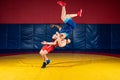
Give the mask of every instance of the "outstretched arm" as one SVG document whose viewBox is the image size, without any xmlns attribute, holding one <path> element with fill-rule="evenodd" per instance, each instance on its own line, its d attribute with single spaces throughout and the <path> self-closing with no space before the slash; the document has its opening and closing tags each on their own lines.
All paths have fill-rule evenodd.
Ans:
<svg viewBox="0 0 120 80">
<path fill-rule="evenodd" d="M 47 44 L 48 45 L 55 45 L 56 44 L 55 40 L 54 42 L 48 42 L 44 41 L 40 43 L 45 45 Z"/>
<path fill-rule="evenodd" d="M 51 28 L 55 27 L 56 28 L 60 30 L 61 30 L 62 27 L 58 25 L 51 25 Z"/>
</svg>

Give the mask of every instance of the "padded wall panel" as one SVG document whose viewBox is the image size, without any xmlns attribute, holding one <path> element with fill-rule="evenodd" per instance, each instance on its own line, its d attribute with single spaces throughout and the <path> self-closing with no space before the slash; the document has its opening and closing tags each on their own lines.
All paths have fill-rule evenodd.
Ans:
<svg viewBox="0 0 120 80">
<path fill-rule="evenodd" d="M 102 50 L 102 51 L 106 49 L 110 51 L 111 49 L 113 50 L 117 49 L 118 51 L 120 48 L 120 39 L 119 34 L 120 36 L 120 31 L 119 24 L 96 24 L 98 25 L 94 24 L 77 24 L 77 27 L 70 36 L 69 38 L 70 38 L 72 42 L 70 44 L 63 48 L 58 48 L 58 47 L 54 50 L 74 50 L 78 49 L 79 50 L 83 50 L 87 51 L 89 49 L 93 50 L 93 51 L 97 49 Z M 40 50 L 43 45 L 41 43 L 43 40 L 50 41 L 53 34 L 58 30 L 54 28 L 49 28 L 50 24 L 16 24 L 0 24 L 0 52 L 3 49 L 7 50 L 10 49 L 12 50 L 13 49 L 25 50 L 28 49 L 32 50 L 36 49 Z M 61 26 L 65 26 L 65 24 L 60 24 Z"/>
<path fill-rule="evenodd" d="M 21 49 L 33 49 L 33 25 L 31 25 L 25 24 L 27 25 L 23 24 L 25 25 L 21 25 Z"/>
<path fill-rule="evenodd" d="M 86 49 L 97 49 L 98 47 L 98 38 L 99 38 L 97 29 L 97 25 L 92 25 L 94 24 L 88 25 L 90 24 L 86 25 Z"/>
<path fill-rule="evenodd" d="M 12 24 L 8 26 L 8 30 L 7 35 L 8 33 L 7 38 L 7 48 L 10 49 L 20 49 L 20 25 L 18 24 L 19 25 L 16 24 L 12 25 Z"/>
<path fill-rule="evenodd" d="M 3 25 L 5 24 L 1 25 L 0 26 L 0 49 L 7 49 L 7 25 Z"/>
<path fill-rule="evenodd" d="M 111 25 L 111 49 L 120 49 L 120 25 L 116 24 L 117 25 Z"/>
<path fill-rule="evenodd" d="M 74 30 L 73 31 L 73 48 L 76 49 L 85 49 L 86 47 L 86 35 L 85 37 L 86 33 L 85 35 L 86 31 L 86 25 L 82 24 L 84 25 L 77 25 L 76 29 Z"/>
<path fill-rule="evenodd" d="M 111 25 L 107 24 L 101 24 L 99 25 L 98 26 L 98 32 L 99 40 L 98 38 L 99 49 L 111 49 Z"/>
<path fill-rule="evenodd" d="M 42 24 L 38 25 L 40 24 L 36 25 L 34 25 L 34 31 L 33 29 L 34 34 L 33 39 L 33 45 L 34 49 L 41 49 L 43 45 L 40 43 L 45 40 L 46 40 L 47 32 L 46 33 L 47 29 L 46 24 L 40 25 Z"/>
<path fill-rule="evenodd" d="M 39 36 L 39 34 L 46 35 L 47 34 L 46 30 L 47 32 L 46 24 L 36 24 L 32 25 L 34 26 L 34 32 L 36 35 L 36 32 Z"/>
</svg>

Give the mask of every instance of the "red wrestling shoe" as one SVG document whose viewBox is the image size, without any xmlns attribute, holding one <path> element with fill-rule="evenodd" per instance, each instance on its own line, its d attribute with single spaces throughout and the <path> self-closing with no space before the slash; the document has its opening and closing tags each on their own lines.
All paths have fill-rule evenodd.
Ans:
<svg viewBox="0 0 120 80">
<path fill-rule="evenodd" d="M 81 10 L 77 12 L 77 16 L 81 17 L 82 13 L 82 9 L 79 9 Z"/>
<path fill-rule="evenodd" d="M 61 1 L 57 1 L 57 4 L 61 6 L 66 6 L 66 3 Z"/>
</svg>

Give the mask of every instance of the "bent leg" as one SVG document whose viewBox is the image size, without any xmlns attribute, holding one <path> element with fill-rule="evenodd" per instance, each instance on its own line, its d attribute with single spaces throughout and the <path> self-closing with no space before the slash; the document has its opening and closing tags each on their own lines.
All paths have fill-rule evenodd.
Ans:
<svg viewBox="0 0 120 80">
<path fill-rule="evenodd" d="M 70 18 L 78 17 L 77 16 L 81 17 L 82 11 L 82 9 L 76 13 L 72 14 L 66 14 L 66 7 L 64 6 L 62 6 L 61 19 L 64 23 L 67 18 L 69 19 Z"/>
<path fill-rule="evenodd" d="M 77 16 L 81 17 L 82 11 L 82 9 L 80 9 L 77 13 L 73 14 L 66 14 L 66 3 L 61 1 L 58 1 L 57 4 L 59 4 L 62 8 L 61 15 L 61 19 L 63 22 L 67 19 L 65 18 L 73 18 Z"/>
<path fill-rule="evenodd" d="M 46 55 L 48 54 L 47 50 L 42 50 L 41 49 L 40 54 L 42 57 L 44 61 L 44 62 L 48 59 Z"/>
<path fill-rule="evenodd" d="M 67 13 L 66 18 L 73 18 L 77 16 L 77 12 L 76 14 L 68 14 Z"/>
<path fill-rule="evenodd" d="M 65 21 L 66 17 L 66 7 L 64 6 L 62 7 L 61 16 L 61 20 L 64 21 Z"/>
<path fill-rule="evenodd" d="M 40 51 L 40 53 L 44 61 L 41 67 L 42 68 L 46 68 L 47 62 L 48 59 L 46 55 L 49 53 L 45 50 L 41 50 L 43 51 Z"/>
</svg>

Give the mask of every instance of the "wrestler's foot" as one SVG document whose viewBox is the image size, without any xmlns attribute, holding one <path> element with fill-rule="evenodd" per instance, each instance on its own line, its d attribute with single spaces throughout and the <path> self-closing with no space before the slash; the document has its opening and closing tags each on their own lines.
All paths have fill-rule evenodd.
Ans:
<svg viewBox="0 0 120 80">
<path fill-rule="evenodd" d="M 82 15 L 82 9 L 81 9 L 77 12 L 77 16 L 81 17 Z"/>
<path fill-rule="evenodd" d="M 42 68 L 46 68 L 46 64 L 47 65 L 44 61 L 43 64 L 41 67 Z"/>
<path fill-rule="evenodd" d="M 46 60 L 46 63 L 49 64 L 50 62 L 50 60 Z"/>
<path fill-rule="evenodd" d="M 63 7 L 64 6 L 66 6 L 66 3 L 61 1 L 57 1 L 57 4 Z"/>
</svg>

